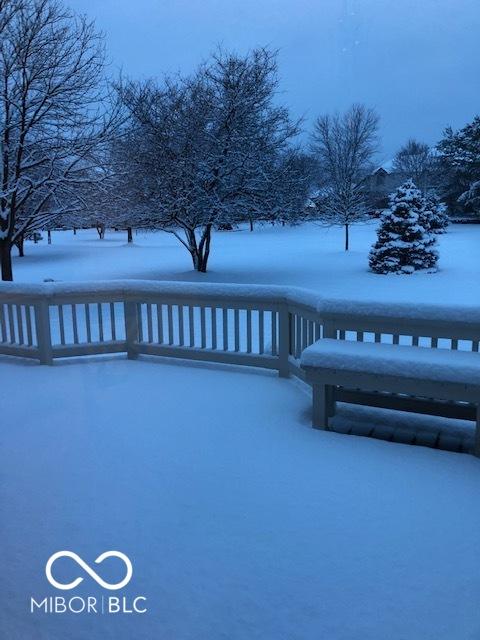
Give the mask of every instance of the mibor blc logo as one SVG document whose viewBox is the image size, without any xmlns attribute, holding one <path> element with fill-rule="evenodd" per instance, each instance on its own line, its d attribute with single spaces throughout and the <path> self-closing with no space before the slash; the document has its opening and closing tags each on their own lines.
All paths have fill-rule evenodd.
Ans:
<svg viewBox="0 0 480 640">
<path fill-rule="evenodd" d="M 94 562 L 98 564 L 102 563 L 105 559 L 112 557 L 120 558 L 126 566 L 126 574 L 123 580 L 117 583 L 111 584 L 106 582 L 88 565 L 84 562 L 82 558 L 72 551 L 60 551 L 55 553 L 48 559 L 45 570 L 46 576 L 49 582 L 57 589 L 66 590 L 74 589 L 83 581 L 83 577 L 79 577 L 69 583 L 65 584 L 58 582 L 52 575 L 52 567 L 56 560 L 62 557 L 67 557 L 72 559 L 90 576 L 102 587 L 109 590 L 117 590 L 122 588 L 128 584 L 132 576 L 133 572 L 132 564 L 129 558 L 123 553 L 116 551 L 106 551 L 96 558 Z"/>
<path fill-rule="evenodd" d="M 95 596 L 72 596 L 68 598 L 61 596 L 47 596 L 41 599 L 30 598 L 30 612 L 54 613 L 58 614 L 67 613 L 78 614 L 82 613 L 95 614 L 141 614 L 147 612 L 145 596 L 128 597 L 124 596 L 103 596 L 99 597 Z M 102 553 L 94 561 L 95 565 L 99 565 L 108 558 L 115 558 L 120 560 L 124 568 L 124 577 L 119 582 L 111 583 L 106 581 L 92 567 L 73 551 L 64 550 L 54 553 L 47 561 L 45 568 L 45 574 L 49 583 L 58 590 L 67 591 L 73 590 L 83 582 L 84 578 L 81 574 L 69 582 L 61 582 L 54 575 L 54 564 L 61 558 L 67 558 L 72 560 L 83 572 L 104 589 L 110 591 L 118 591 L 129 583 L 133 574 L 133 566 L 128 556 L 119 551 L 110 550 Z"/>
</svg>

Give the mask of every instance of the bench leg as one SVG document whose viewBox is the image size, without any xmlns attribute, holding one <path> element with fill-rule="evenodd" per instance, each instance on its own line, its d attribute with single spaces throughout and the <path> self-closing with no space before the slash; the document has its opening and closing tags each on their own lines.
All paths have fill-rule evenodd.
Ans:
<svg viewBox="0 0 480 640">
<path fill-rule="evenodd" d="M 480 457 L 480 405 L 477 405 L 476 412 L 476 426 L 474 446 L 474 450 L 473 452 L 476 457 Z"/>
<path fill-rule="evenodd" d="M 313 400 L 312 423 L 312 427 L 319 429 L 328 429 L 328 412 L 330 404 L 329 399 L 328 385 L 318 384 L 313 384 Z"/>
<path fill-rule="evenodd" d="M 336 409 L 335 392 L 335 387 L 332 385 L 326 385 L 326 390 L 327 412 L 327 416 L 332 418 L 335 414 Z"/>
</svg>

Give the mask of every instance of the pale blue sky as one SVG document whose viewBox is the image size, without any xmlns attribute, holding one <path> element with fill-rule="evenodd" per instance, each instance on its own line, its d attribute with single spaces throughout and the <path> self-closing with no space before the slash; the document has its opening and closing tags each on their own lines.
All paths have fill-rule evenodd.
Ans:
<svg viewBox="0 0 480 640">
<path fill-rule="evenodd" d="M 166 72 L 191 70 L 219 44 L 242 52 L 258 45 L 269 45 L 280 50 L 280 75 L 283 98 L 295 115 L 305 114 L 307 130 L 316 114 L 327 111 L 344 108 L 354 101 L 360 101 L 377 108 L 382 118 L 383 157 L 388 158 L 409 135 L 434 144 L 446 125 L 462 126 L 480 111 L 480 0 L 132 0 L 66 0 L 71 7 L 96 18 L 98 26 L 106 33 L 108 51 L 114 70 L 121 67 L 127 75 L 134 77 L 162 76 Z"/>
</svg>

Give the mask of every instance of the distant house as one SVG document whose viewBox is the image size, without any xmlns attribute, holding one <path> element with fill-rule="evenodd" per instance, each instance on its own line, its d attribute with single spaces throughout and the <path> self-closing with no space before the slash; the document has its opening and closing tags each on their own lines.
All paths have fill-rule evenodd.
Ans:
<svg viewBox="0 0 480 640">
<path fill-rule="evenodd" d="M 364 180 L 365 188 L 367 195 L 367 199 L 372 209 L 380 209 L 388 206 L 388 195 L 393 192 L 403 183 L 410 178 L 414 178 L 414 176 L 395 170 L 393 165 L 393 161 L 389 160 L 380 165 L 370 174 Z M 438 185 L 438 172 L 433 164 L 431 170 L 422 177 L 422 179 L 416 180 L 418 188 L 425 192 L 436 189 Z"/>
<path fill-rule="evenodd" d="M 388 206 L 388 196 L 405 180 L 405 176 L 399 172 L 393 171 L 393 161 L 388 161 L 379 166 L 370 174 L 364 178 L 364 184 L 368 202 L 372 209 L 382 209 Z"/>
<path fill-rule="evenodd" d="M 393 193 L 401 185 L 412 176 L 400 171 L 395 170 L 393 160 L 387 160 L 377 167 L 370 173 L 365 176 L 358 184 L 364 193 L 369 212 L 374 215 L 389 206 L 389 195 Z M 309 216 L 313 216 L 321 209 L 323 204 L 328 196 L 328 188 L 317 188 L 310 195 L 304 210 L 305 215 Z M 435 189 L 436 174 L 433 170 L 424 180 L 420 180 L 424 184 L 417 184 L 418 188 L 425 192 Z"/>
</svg>

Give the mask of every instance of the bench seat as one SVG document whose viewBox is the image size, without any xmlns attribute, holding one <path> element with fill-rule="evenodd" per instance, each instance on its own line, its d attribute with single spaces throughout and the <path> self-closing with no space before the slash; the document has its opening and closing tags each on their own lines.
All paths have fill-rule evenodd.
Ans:
<svg viewBox="0 0 480 640">
<path fill-rule="evenodd" d="M 477 434 L 475 448 L 476 455 L 480 455 L 479 415 L 480 395 L 480 353 L 380 343 L 358 342 L 326 338 L 318 341 L 303 351 L 301 358 L 301 366 L 305 373 L 306 379 L 313 387 L 313 425 L 318 428 L 328 428 L 328 420 L 335 412 L 335 388 L 358 389 L 368 392 L 385 392 L 446 401 L 472 403 L 476 408 Z"/>
</svg>

